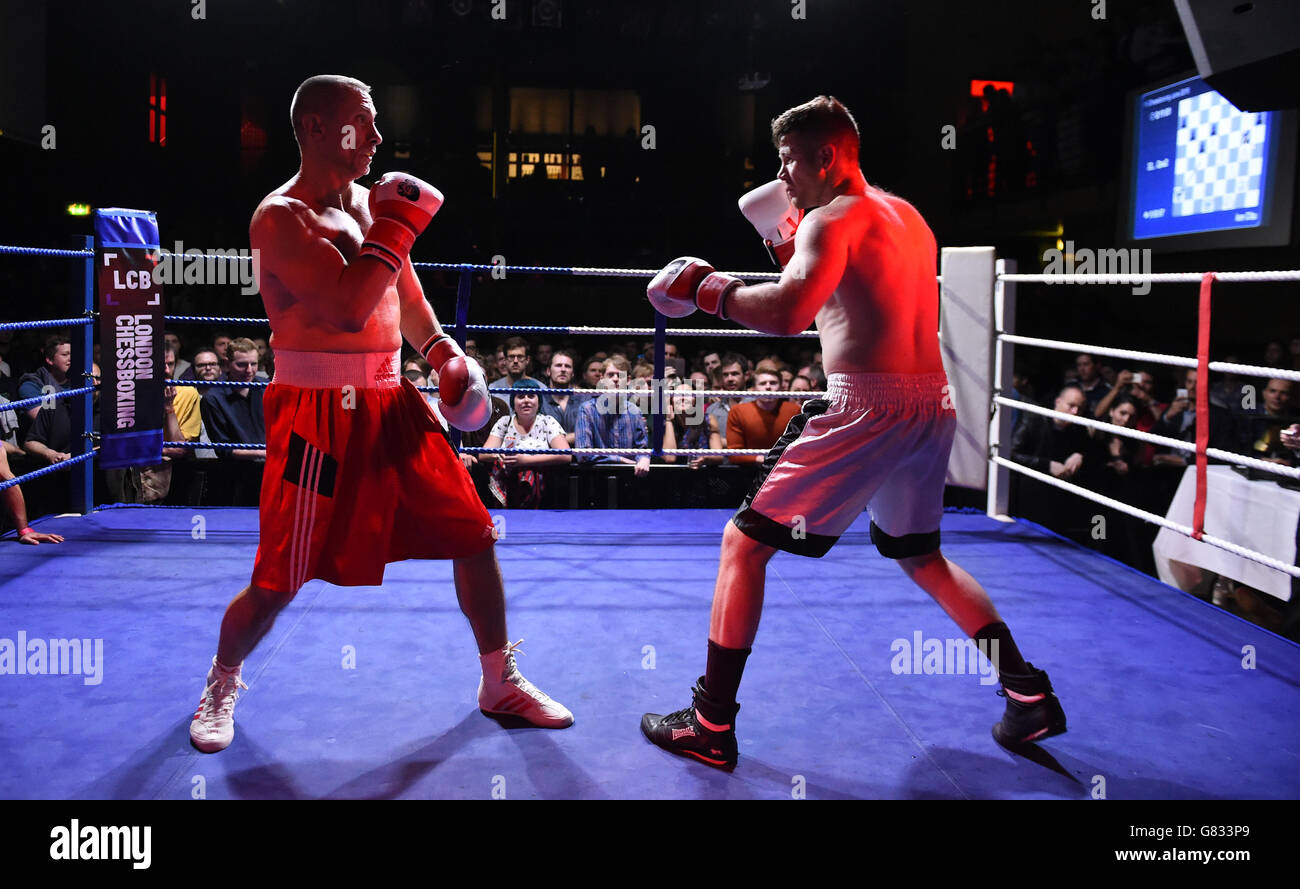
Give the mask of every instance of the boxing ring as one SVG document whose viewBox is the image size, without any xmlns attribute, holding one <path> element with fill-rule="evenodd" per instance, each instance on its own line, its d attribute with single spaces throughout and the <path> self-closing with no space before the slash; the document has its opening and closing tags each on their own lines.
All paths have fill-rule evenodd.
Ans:
<svg viewBox="0 0 1300 889">
<path fill-rule="evenodd" d="M 67 538 L 55 548 L 0 541 L 0 638 L 29 653 L 22 671 L 1 672 L 0 797 L 106 799 L 255 798 L 921 798 L 1185 799 L 1292 798 L 1300 794 L 1295 728 L 1300 720 L 1300 646 L 1040 527 L 1006 515 L 1009 472 L 1041 476 L 1006 459 L 1010 409 L 1046 410 L 1007 398 L 1012 346 L 1073 349 L 1076 345 L 1014 336 L 1014 285 L 1045 277 L 1013 274 L 984 247 L 943 251 L 945 354 L 964 433 L 950 465 L 950 483 L 989 490 L 986 510 L 949 509 L 942 524 L 944 551 L 984 584 L 1028 657 L 1049 670 L 1070 720 L 1068 733 L 1016 756 L 996 746 L 988 733 L 1003 704 L 975 663 L 931 665 L 931 646 L 961 635 L 947 617 L 871 544 L 865 514 L 822 560 L 777 553 L 769 567 L 764 618 L 740 693 L 740 763 L 730 774 L 674 758 L 645 742 L 637 729 L 641 713 L 675 708 L 702 666 L 719 544 L 730 510 L 496 510 L 511 638 L 525 637 L 523 671 L 575 712 L 575 726 L 564 731 L 502 727 L 476 710 L 476 650 L 453 591 L 450 562 L 389 564 L 383 587 L 342 588 L 310 580 L 246 663 L 234 744 L 215 757 L 192 749 L 187 729 L 227 603 L 247 583 L 258 538 L 257 509 L 90 504 L 90 398 L 82 398 L 81 453 L 41 472 L 72 470 L 82 514 L 46 516 L 33 525 Z M 656 379 L 663 379 L 665 338 L 693 335 L 657 317 L 654 328 L 512 327 L 468 324 L 473 275 L 493 267 L 416 263 L 461 274 L 453 330 L 462 344 L 469 330 L 655 335 Z M 655 270 L 545 268 L 541 273 L 625 276 L 632 301 Z M 81 365 L 91 352 L 94 307 L 88 282 L 82 315 L 43 326 L 84 325 Z M 1175 529 L 1214 546 L 1243 548 L 1198 522 Z M 1295 577 L 1295 553 L 1254 555 Z M 250 319 L 168 316 L 167 322 L 250 323 Z M 1164 356 L 1215 370 L 1204 347 L 1195 360 Z M 87 396 L 89 385 L 57 397 Z M 699 335 L 745 335 L 710 328 Z"/>
</svg>

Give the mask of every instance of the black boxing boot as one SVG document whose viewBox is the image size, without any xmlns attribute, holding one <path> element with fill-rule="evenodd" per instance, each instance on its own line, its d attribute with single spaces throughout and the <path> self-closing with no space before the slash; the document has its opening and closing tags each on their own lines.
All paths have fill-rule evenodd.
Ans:
<svg viewBox="0 0 1300 889">
<path fill-rule="evenodd" d="M 1004 747 L 1015 748 L 1066 732 L 1066 718 L 1058 698 L 1054 693 L 1047 673 L 1027 663 L 1028 672 L 1023 674 L 1000 673 L 1002 687 L 996 693 L 1007 699 L 1005 714 L 992 730 L 995 740 Z M 1033 700 L 1024 701 L 1016 698 L 1028 698 Z"/>
<path fill-rule="evenodd" d="M 738 752 L 733 720 L 740 706 L 720 707 L 708 695 L 704 688 L 704 677 L 700 677 L 693 689 L 693 706 L 666 715 L 644 714 L 641 723 L 641 731 L 649 741 L 672 753 L 692 757 L 712 766 L 729 770 L 737 764 Z M 712 727 L 701 722 L 701 714 L 711 714 L 703 717 Z"/>
</svg>

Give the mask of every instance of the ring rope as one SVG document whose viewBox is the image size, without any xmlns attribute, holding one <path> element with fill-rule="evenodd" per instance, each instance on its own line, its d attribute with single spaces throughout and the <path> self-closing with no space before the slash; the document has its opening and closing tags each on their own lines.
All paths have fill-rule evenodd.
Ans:
<svg viewBox="0 0 1300 889">
<path fill-rule="evenodd" d="M 994 396 L 995 403 L 1048 417 L 1102 430 L 1115 434 L 1170 448 L 1195 453 L 1196 443 L 1188 442 L 1088 418 L 1067 414 L 1037 405 L 1000 396 Z M 1215 448 L 1207 448 L 1206 452 L 1208 457 L 1300 480 L 1300 467 L 1290 467 Z"/>
<path fill-rule="evenodd" d="M 729 456 L 733 455 L 764 456 L 770 452 L 765 449 L 665 449 L 658 451 L 648 448 L 566 448 L 546 449 L 463 447 L 458 449 L 458 453 L 515 453 L 553 455 L 562 453 L 578 456 L 618 455 L 627 456 Z M 265 450 L 267 446 L 263 443 L 235 442 L 181 442 L 163 441 L 164 447 Z"/>
<path fill-rule="evenodd" d="M 652 336 L 656 332 L 654 327 L 616 327 L 592 326 L 529 325 L 466 324 L 466 330 L 565 333 L 579 335 L 633 335 Z M 708 328 L 668 328 L 666 334 L 673 336 L 775 337 L 782 336 L 746 329 Z M 269 325 L 269 319 L 221 316 L 182 316 L 164 315 L 165 322 L 184 323 L 235 323 Z M 808 330 L 788 337 L 820 337 L 819 331 Z M 446 324 L 443 329 L 457 329 L 457 325 Z"/>
<path fill-rule="evenodd" d="M 0 255 L 18 255 L 41 256 L 70 257 L 82 258 L 95 256 L 92 250 L 79 250 L 0 245 Z"/>
<path fill-rule="evenodd" d="M 94 324 L 97 319 L 93 317 L 82 316 L 76 318 L 13 322 L 0 323 L 0 331 L 10 330 L 33 329 Z"/>
<path fill-rule="evenodd" d="M 1111 357 L 1131 358 L 1142 361 L 1196 369 L 1198 362 L 1196 358 L 1114 348 L 1056 340 L 1029 337 L 999 332 L 998 340 L 1002 342 L 1047 348 L 1061 351 L 1086 353 Z M 1209 362 L 1210 371 L 1269 378 L 1300 380 L 1300 371 L 1290 369 L 1222 362 Z"/>
<path fill-rule="evenodd" d="M 1034 273 L 1004 273 L 995 275 L 997 280 L 1010 283 L 1129 284 L 1142 282 L 1159 283 L 1201 283 L 1206 273 L 1189 272 L 1183 273 L 1058 274 Z M 1251 272 L 1214 272 L 1215 282 L 1277 282 L 1300 281 L 1300 269 Z"/>
<path fill-rule="evenodd" d="M 1000 456 L 993 456 L 992 460 L 997 464 L 1119 511 L 1169 529 L 1195 539 L 1190 526 L 1178 524 L 1166 518 L 1129 505 L 1073 484 L 1068 483 Z M 1204 542 L 1296 577 L 1300 577 L 1300 566 L 1290 565 L 1266 555 L 1204 532 L 1199 539 Z"/>
<path fill-rule="evenodd" d="M 650 396 L 654 389 L 609 389 L 532 387 L 520 388 L 489 388 L 489 395 L 512 396 L 522 394 L 602 395 Z M 756 398 L 764 393 L 747 390 L 664 390 L 660 390 L 669 397 L 737 398 Z M 186 380 L 163 380 L 165 386 L 265 388 L 270 385 L 270 381 L 260 381 L 238 382 L 226 380 L 210 381 Z M 826 397 L 828 393 L 820 391 L 799 392 L 777 391 L 780 400 L 791 399 L 813 399 Z M 429 393 L 439 393 L 439 387 L 417 386 L 418 391 Z M 19 402 L 4 405 L 5 409 L 23 405 Z M 27 404 L 41 399 L 26 399 Z"/>
<path fill-rule="evenodd" d="M 44 404 L 49 400 L 55 400 L 69 398 L 94 392 L 98 386 L 89 386 L 81 388 L 64 390 L 52 393 L 46 393 L 39 396 L 7 402 L 0 406 L 0 410 L 6 411 L 23 409 Z"/>
<path fill-rule="evenodd" d="M 68 468 L 74 465 L 94 458 L 98 452 L 98 448 L 80 455 L 71 457 L 67 460 L 25 473 L 8 480 L 0 482 L 0 491 L 32 479 Z"/>
<path fill-rule="evenodd" d="M 1079 352 L 1112 357 L 1131 358 L 1147 362 L 1194 368 L 1197 364 L 1197 359 L 1160 353 L 1111 348 L 1073 342 L 1028 337 L 1000 332 L 996 335 L 1000 342 L 1040 347 L 1064 351 Z"/>
</svg>

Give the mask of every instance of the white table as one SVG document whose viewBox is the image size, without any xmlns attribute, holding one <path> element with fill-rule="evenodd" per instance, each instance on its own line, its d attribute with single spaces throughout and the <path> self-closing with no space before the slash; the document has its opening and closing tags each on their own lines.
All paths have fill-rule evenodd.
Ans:
<svg viewBox="0 0 1300 889">
<path fill-rule="evenodd" d="M 1300 493 L 1282 488 L 1272 481 L 1250 481 L 1227 466 L 1218 465 L 1207 467 L 1207 491 L 1204 529 L 1206 533 L 1290 564 L 1295 564 L 1297 524 L 1300 520 Z M 1291 576 L 1282 572 L 1162 527 L 1156 537 L 1153 548 L 1158 575 L 1163 582 L 1178 587 L 1169 564 L 1171 560 L 1188 563 L 1227 577 L 1286 601 L 1291 599 Z M 1169 520 L 1188 526 L 1192 525 L 1195 494 L 1195 466 L 1188 466 L 1166 515 Z"/>
</svg>

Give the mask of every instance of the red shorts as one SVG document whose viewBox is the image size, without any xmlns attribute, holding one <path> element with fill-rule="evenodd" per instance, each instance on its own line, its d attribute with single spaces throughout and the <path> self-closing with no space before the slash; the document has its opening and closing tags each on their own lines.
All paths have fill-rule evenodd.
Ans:
<svg viewBox="0 0 1300 889">
<path fill-rule="evenodd" d="M 267 425 L 267 455 L 260 500 L 260 538 L 251 583 L 274 591 L 295 592 L 311 578 L 345 586 L 380 585 L 386 563 L 414 558 L 449 559 L 476 555 L 495 541 L 493 522 L 478 497 L 469 474 L 448 443 L 441 426 L 420 392 L 396 371 L 400 354 L 331 354 L 276 351 L 276 373 L 263 398 Z"/>
</svg>

